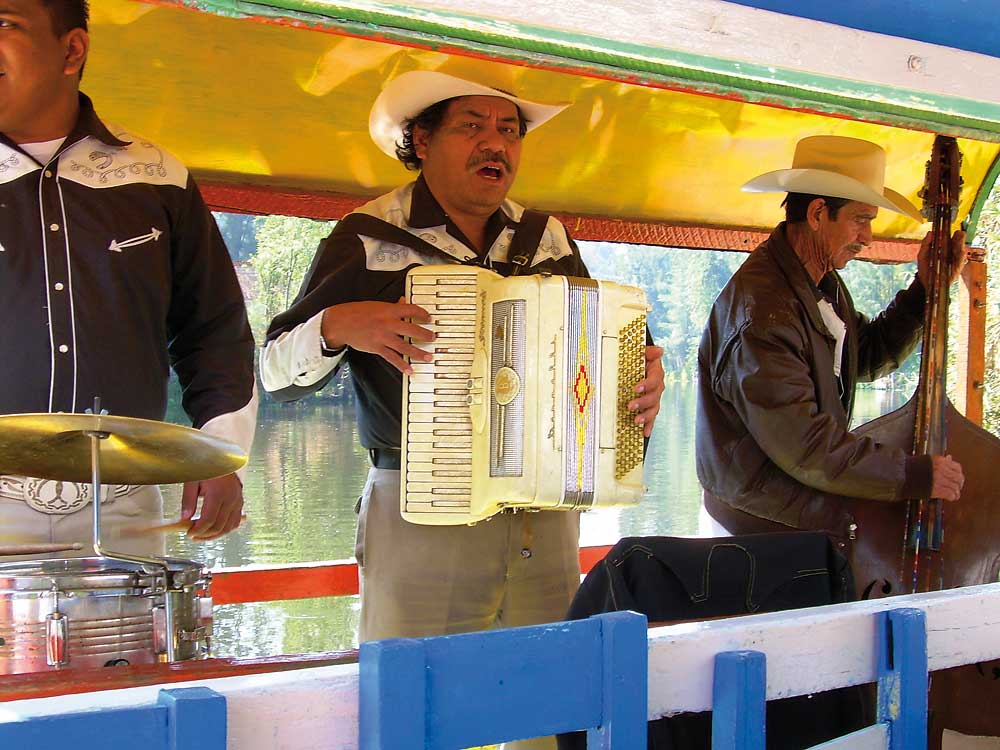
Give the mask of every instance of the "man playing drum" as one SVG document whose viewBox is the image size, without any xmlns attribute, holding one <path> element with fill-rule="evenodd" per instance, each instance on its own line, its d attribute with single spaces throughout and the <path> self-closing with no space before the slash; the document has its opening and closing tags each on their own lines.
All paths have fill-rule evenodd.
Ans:
<svg viewBox="0 0 1000 750">
<path fill-rule="evenodd" d="M 0 413 L 84 412 L 97 396 L 112 415 L 164 419 L 169 369 L 174 368 L 183 390 L 183 404 L 195 427 L 249 450 L 254 430 L 256 409 L 253 370 L 253 343 L 240 290 L 226 247 L 186 168 L 156 145 L 100 120 L 79 85 L 89 49 L 87 0 L 0 0 L 0 347 Z M 90 485 L 0 475 L 0 544 L 87 540 L 91 539 Z M 189 531 L 193 539 L 213 539 L 239 526 L 243 502 L 241 479 L 232 474 L 184 486 L 182 516 L 192 517 L 202 497 L 200 521 Z M 121 485 L 105 489 L 103 518 L 110 538 L 121 525 L 152 524 L 162 517 L 158 488 Z M 162 551 L 162 539 L 109 539 L 111 550 L 148 554 Z"/>
<path fill-rule="evenodd" d="M 393 239 L 370 237 L 380 229 L 352 231 L 347 219 L 322 243 L 297 301 L 271 323 L 261 366 L 263 387 L 281 400 L 294 400 L 322 388 L 343 361 L 348 362 L 358 396 L 360 440 L 374 462 L 360 504 L 356 552 L 362 579 L 360 640 L 428 636 L 562 620 L 579 582 L 579 518 L 576 512 L 504 513 L 472 526 L 420 526 L 402 520 L 400 513 L 401 388 L 406 356 L 417 362 L 432 362 L 433 356 L 408 343 L 433 341 L 433 334 L 419 324 L 430 319 L 422 308 L 400 302 L 408 269 L 425 264 L 476 264 L 510 276 L 519 254 L 510 251 L 516 229 L 529 223 L 524 208 L 506 198 L 520 161 L 524 134 L 559 113 L 561 107 L 536 104 L 490 87 L 437 72 L 417 71 L 403 74 L 388 84 L 375 101 L 369 123 L 370 134 L 382 151 L 421 173 L 416 180 L 360 208 L 359 213 L 392 225 Z M 578 249 L 558 220 L 540 215 L 537 236 L 523 258 L 526 272 L 587 276 Z M 646 348 L 646 375 L 629 406 L 649 436 L 663 388 L 662 349 Z"/>
</svg>

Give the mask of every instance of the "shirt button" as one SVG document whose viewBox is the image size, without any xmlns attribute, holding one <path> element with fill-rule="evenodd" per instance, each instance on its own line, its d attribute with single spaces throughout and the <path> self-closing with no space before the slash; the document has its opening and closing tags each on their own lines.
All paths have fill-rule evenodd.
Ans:
<svg viewBox="0 0 1000 750">
<path fill-rule="evenodd" d="M 52 174 L 51 170 L 45 170 L 43 174 L 44 174 L 44 177 L 49 178 L 53 177 L 52 176 Z"/>
<path fill-rule="evenodd" d="M 62 291 L 64 288 L 64 286 L 62 282 L 56 282 L 54 285 L 54 289 L 58 291 Z"/>
<path fill-rule="evenodd" d="M 49 226 L 51 231 L 55 232 L 59 231 L 60 227 L 58 224 L 54 223 Z"/>
<path fill-rule="evenodd" d="M 66 353 L 69 351 L 69 347 L 67 345 L 63 344 L 58 347 L 59 351 L 62 353 Z"/>
</svg>

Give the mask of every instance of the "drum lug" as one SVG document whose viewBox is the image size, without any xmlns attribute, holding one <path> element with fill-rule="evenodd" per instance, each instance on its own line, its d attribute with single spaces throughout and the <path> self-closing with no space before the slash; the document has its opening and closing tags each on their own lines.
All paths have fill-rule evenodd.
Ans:
<svg viewBox="0 0 1000 750">
<path fill-rule="evenodd" d="M 164 606 L 158 605 L 151 609 L 153 628 L 153 646 L 154 652 L 158 655 L 163 655 L 167 653 L 168 624 L 167 621 L 166 610 Z"/>
<path fill-rule="evenodd" d="M 206 658 L 211 656 L 213 629 L 213 600 L 211 596 L 203 595 L 196 598 L 199 615 L 199 621 L 204 624 L 200 629 L 204 633 L 201 651 L 201 655 Z"/>
<path fill-rule="evenodd" d="M 213 597 L 203 595 L 197 597 L 197 602 L 199 617 L 200 620 L 205 621 L 211 621 L 213 618 Z"/>
<path fill-rule="evenodd" d="M 68 664 L 69 660 L 67 649 L 68 641 L 68 624 L 69 618 L 57 611 L 46 616 L 46 661 L 48 666 L 62 666 Z"/>
<path fill-rule="evenodd" d="M 202 626 L 189 631 L 185 630 L 180 630 L 178 633 L 178 640 L 182 642 L 197 643 L 202 641 L 208 637 L 208 632 L 206 627 Z"/>
</svg>

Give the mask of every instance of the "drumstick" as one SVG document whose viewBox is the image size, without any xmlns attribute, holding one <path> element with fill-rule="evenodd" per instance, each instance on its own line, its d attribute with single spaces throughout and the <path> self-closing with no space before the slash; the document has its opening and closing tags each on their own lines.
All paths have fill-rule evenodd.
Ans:
<svg viewBox="0 0 1000 750">
<path fill-rule="evenodd" d="M 163 534 L 175 532 L 187 532 L 200 520 L 200 516 L 186 520 L 182 519 L 176 521 L 164 522 L 156 524 L 127 527 L 122 529 L 122 534 L 133 535 L 138 535 Z M 241 514 L 240 522 L 242 523 L 246 518 L 246 514 Z"/>
<path fill-rule="evenodd" d="M 0 545 L 0 556 L 34 554 L 38 554 L 71 550 L 79 550 L 83 548 L 82 543 L 76 542 L 72 543 L 49 543 L 27 544 L 16 544 Z"/>
</svg>

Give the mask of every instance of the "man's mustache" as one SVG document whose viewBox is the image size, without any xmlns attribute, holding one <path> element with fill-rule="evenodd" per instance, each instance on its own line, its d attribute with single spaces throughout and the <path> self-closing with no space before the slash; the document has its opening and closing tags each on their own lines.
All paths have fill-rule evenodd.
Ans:
<svg viewBox="0 0 1000 750">
<path fill-rule="evenodd" d="M 471 168 L 483 163 L 490 162 L 502 164 L 507 172 L 511 171 L 510 163 L 504 153 L 500 151 L 486 151 L 477 156 L 470 158 L 468 165 Z"/>
</svg>

